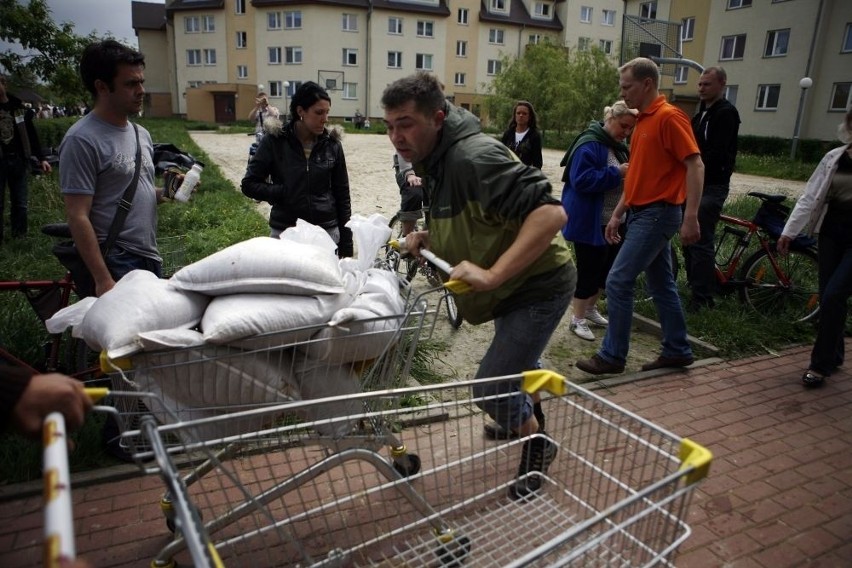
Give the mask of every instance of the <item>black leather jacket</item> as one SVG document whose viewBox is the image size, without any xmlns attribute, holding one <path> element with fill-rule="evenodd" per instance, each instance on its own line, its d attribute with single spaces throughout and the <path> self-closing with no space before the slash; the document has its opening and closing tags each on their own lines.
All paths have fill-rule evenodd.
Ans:
<svg viewBox="0 0 852 568">
<path fill-rule="evenodd" d="M 693 130 L 705 168 L 705 174 L 704 181 L 705 185 L 728 185 L 734 169 L 737 151 L 738 132 L 740 121 L 738 111 L 727 99 L 723 98 L 707 109 L 702 103 L 691 121 Z"/>
<path fill-rule="evenodd" d="M 251 198 L 272 204 L 269 222 L 270 227 L 281 230 L 294 226 L 298 218 L 325 228 L 338 227 L 341 235 L 338 252 L 340 256 L 352 256 L 353 250 L 351 231 L 344 227 L 351 217 L 351 204 L 348 175 L 343 150 L 337 133 L 327 131 L 319 136 L 311 151 L 310 158 L 306 159 L 301 145 L 294 131 L 292 122 L 279 129 L 273 129 L 262 139 L 241 183 L 242 193 Z"/>
</svg>

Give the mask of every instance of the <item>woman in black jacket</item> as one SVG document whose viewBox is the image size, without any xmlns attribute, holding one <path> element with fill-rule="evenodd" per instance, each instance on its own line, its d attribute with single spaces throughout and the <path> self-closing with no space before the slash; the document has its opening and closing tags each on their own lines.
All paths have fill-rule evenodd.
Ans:
<svg viewBox="0 0 852 568">
<path fill-rule="evenodd" d="M 542 142 L 540 134 L 537 128 L 537 119 L 532 104 L 526 101 L 518 101 L 513 110 L 513 117 L 507 129 L 501 139 L 502 143 L 513 151 L 520 159 L 522 163 L 541 169 L 543 164 L 542 151 Z"/>
<path fill-rule="evenodd" d="M 272 237 L 277 238 L 286 228 L 295 226 L 297 220 L 302 219 L 325 229 L 337 244 L 339 257 L 353 256 L 352 231 L 345 227 L 351 216 L 351 205 L 348 175 L 343 151 L 338 132 L 326 130 L 330 108 L 330 97 L 324 89 L 314 82 L 305 82 L 298 88 L 291 101 L 289 123 L 278 126 L 271 124 L 267 135 L 262 139 L 242 181 L 241 188 L 245 195 L 256 200 L 269 202 L 272 206 L 269 222 Z"/>
</svg>

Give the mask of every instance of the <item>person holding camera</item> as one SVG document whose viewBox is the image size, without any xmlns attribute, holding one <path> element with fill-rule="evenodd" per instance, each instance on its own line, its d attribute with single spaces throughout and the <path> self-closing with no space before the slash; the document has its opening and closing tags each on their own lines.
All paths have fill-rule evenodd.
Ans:
<svg viewBox="0 0 852 568">
<path fill-rule="evenodd" d="M 269 104 L 268 97 L 265 92 L 259 92 L 255 100 L 255 107 L 249 112 L 249 120 L 255 122 L 255 132 L 259 139 L 264 134 L 264 122 L 267 118 L 272 117 L 278 119 L 280 115 L 280 111 L 275 107 Z"/>
</svg>

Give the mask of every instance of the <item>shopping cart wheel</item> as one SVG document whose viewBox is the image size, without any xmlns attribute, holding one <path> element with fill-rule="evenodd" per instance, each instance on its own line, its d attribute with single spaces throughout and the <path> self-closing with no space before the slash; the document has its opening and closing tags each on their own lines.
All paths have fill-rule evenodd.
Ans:
<svg viewBox="0 0 852 568">
<path fill-rule="evenodd" d="M 394 469 L 404 477 L 407 477 L 415 474 L 419 472 L 421 467 L 421 459 L 415 454 L 405 454 L 405 455 L 394 460 L 393 465 Z"/>
<path fill-rule="evenodd" d="M 445 543 L 443 543 L 434 551 L 441 565 L 448 568 L 457 568 L 463 565 L 471 551 L 471 543 L 469 538 L 464 535 L 460 535 Z"/>
</svg>

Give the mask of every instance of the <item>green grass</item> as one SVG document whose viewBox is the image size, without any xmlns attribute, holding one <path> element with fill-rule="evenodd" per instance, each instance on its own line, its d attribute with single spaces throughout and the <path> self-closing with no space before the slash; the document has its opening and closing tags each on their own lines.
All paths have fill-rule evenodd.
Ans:
<svg viewBox="0 0 852 568">
<path fill-rule="evenodd" d="M 817 166 L 816 162 L 804 162 L 800 160 L 791 160 L 787 157 L 767 156 L 739 153 L 737 157 L 735 172 L 739 173 L 790 180 L 807 181 Z"/>
</svg>

